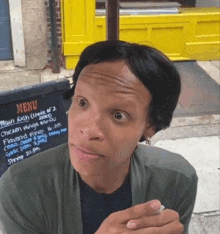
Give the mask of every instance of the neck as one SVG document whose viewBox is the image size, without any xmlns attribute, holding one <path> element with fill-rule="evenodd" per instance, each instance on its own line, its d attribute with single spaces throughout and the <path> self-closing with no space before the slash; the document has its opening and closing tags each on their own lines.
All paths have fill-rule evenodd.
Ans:
<svg viewBox="0 0 220 234">
<path fill-rule="evenodd" d="M 130 164 L 128 165 L 125 166 L 127 167 L 121 168 L 121 167 L 116 170 L 108 172 L 106 172 L 100 175 L 93 175 L 95 176 L 87 175 L 89 176 L 84 175 L 80 175 L 82 180 L 88 185 L 92 188 L 97 192 L 99 193 L 103 193 L 110 194 L 117 190 L 117 189 L 121 187 L 121 186 L 128 177 L 130 172 Z"/>
</svg>

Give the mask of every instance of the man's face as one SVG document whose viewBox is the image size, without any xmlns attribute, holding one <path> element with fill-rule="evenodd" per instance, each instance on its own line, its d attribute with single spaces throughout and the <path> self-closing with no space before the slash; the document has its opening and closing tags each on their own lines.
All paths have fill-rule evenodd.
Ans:
<svg viewBox="0 0 220 234">
<path fill-rule="evenodd" d="M 149 126 L 147 121 L 148 117 L 148 110 L 151 99 L 150 93 L 129 69 L 125 62 L 120 61 L 114 62 L 105 62 L 86 66 L 80 74 L 75 88 L 75 92 L 73 97 L 73 101 L 68 114 L 69 136 L 68 135 L 71 162 L 73 166 L 80 175 L 90 176 L 99 175 L 108 172 L 114 172 L 114 169 L 119 168 L 129 167 L 131 156 L 140 138 L 146 133 Z"/>
</svg>

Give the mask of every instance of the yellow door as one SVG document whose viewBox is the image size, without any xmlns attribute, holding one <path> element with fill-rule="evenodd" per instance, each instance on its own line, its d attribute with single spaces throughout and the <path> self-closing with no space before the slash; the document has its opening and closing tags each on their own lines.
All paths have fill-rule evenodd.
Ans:
<svg viewBox="0 0 220 234">
<path fill-rule="evenodd" d="M 144 15 L 134 15 L 120 16 L 120 32 L 119 36 L 121 40 L 149 45 L 157 48 L 162 51 L 172 60 L 219 60 L 220 56 L 220 8 L 192 8 L 188 9 L 181 9 L 178 14 Z M 86 46 L 97 41 L 106 40 L 106 25 L 105 16 L 95 16 L 95 0 L 63 0 L 62 5 L 62 19 L 63 41 L 63 51 L 65 58 L 67 69 L 74 69 L 80 54 Z"/>
</svg>

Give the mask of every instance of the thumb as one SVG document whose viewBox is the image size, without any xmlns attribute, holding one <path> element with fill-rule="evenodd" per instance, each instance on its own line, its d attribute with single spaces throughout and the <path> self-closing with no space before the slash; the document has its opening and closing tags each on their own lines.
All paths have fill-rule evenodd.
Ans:
<svg viewBox="0 0 220 234">
<path fill-rule="evenodd" d="M 164 207 L 159 200 L 152 200 L 147 202 L 136 206 L 136 212 L 139 208 L 139 212 L 137 212 L 134 216 L 133 214 L 133 218 L 128 221 L 126 226 L 130 229 L 136 229 L 137 227 L 137 219 L 149 216 L 153 216 L 159 214 L 164 208 Z"/>
<path fill-rule="evenodd" d="M 132 211 L 133 217 L 133 218 L 137 218 L 149 216 L 155 215 L 160 213 L 160 210 L 162 206 L 160 201 L 158 200 L 153 200 L 140 204 L 136 205 L 128 209 L 130 211 Z"/>
<path fill-rule="evenodd" d="M 151 209 L 157 213 L 159 213 L 163 208 L 164 210 L 164 206 L 162 206 L 160 201 L 158 200 L 152 200 L 146 203 L 150 206 Z"/>
<path fill-rule="evenodd" d="M 159 200 L 153 200 L 142 204 L 145 205 L 145 217 L 142 212 L 142 216 L 138 218 L 134 219 L 130 219 L 127 223 L 127 225 L 126 225 L 128 229 L 137 229 L 143 221 L 143 219 L 141 218 L 147 217 L 154 216 L 158 214 L 165 208 L 161 203 Z"/>
<path fill-rule="evenodd" d="M 109 218 L 110 218 L 113 220 L 117 220 L 118 223 L 126 223 L 129 221 L 149 216 L 156 215 L 160 213 L 161 206 L 161 202 L 158 200 L 153 200 L 140 204 L 134 206 L 121 211 L 116 212 L 111 214 Z"/>
</svg>

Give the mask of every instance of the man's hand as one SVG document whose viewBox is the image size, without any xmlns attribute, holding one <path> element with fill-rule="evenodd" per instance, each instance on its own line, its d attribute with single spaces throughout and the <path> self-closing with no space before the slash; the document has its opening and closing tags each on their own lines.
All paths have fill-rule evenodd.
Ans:
<svg viewBox="0 0 220 234">
<path fill-rule="evenodd" d="M 178 213 L 174 211 L 169 209 L 165 209 L 164 211 L 160 211 L 161 203 L 157 200 L 153 200 L 148 202 L 134 206 L 125 210 L 113 213 L 106 218 L 101 225 L 95 234 L 182 234 L 184 230 L 183 225 L 179 221 L 179 217 Z"/>
</svg>

